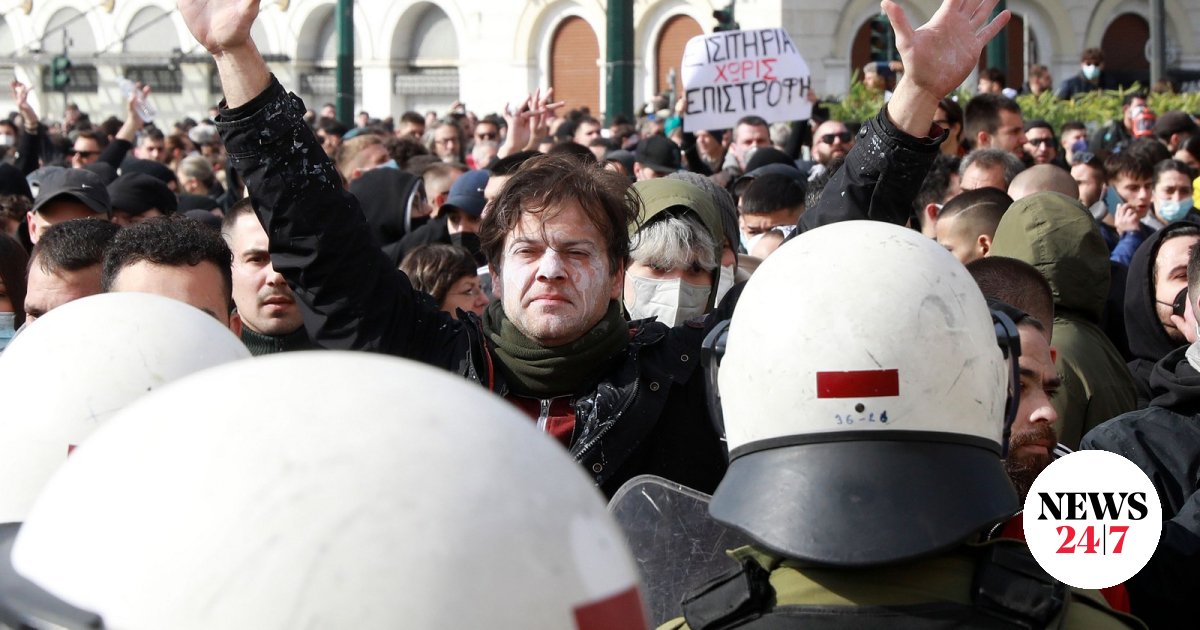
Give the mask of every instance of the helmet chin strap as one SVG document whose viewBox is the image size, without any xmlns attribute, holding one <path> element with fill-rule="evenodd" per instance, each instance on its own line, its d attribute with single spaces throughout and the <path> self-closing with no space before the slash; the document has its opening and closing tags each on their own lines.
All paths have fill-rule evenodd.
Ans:
<svg viewBox="0 0 1200 630">
<path fill-rule="evenodd" d="M 701 353 L 702 365 L 705 370 L 707 381 L 707 403 L 712 421 L 717 434 L 720 438 L 728 460 L 728 447 L 725 435 L 720 393 L 718 387 L 718 373 L 721 360 L 726 350 L 730 320 L 723 320 L 715 325 L 711 332 L 703 340 Z"/>
<path fill-rule="evenodd" d="M 1021 343 L 1017 327 L 1009 316 L 993 309 L 991 313 L 997 339 L 997 343 L 1010 367 L 1008 394 L 1006 401 L 1001 446 L 1001 455 L 1002 459 L 1007 457 L 1012 428 L 1019 407 L 1020 397 L 1020 375 L 1018 359 L 1021 353 Z"/>
</svg>

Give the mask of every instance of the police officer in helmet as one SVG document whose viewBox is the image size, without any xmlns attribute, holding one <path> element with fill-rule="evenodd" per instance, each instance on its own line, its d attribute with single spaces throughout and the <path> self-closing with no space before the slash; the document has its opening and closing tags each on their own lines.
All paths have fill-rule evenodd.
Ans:
<svg viewBox="0 0 1200 630">
<path fill-rule="evenodd" d="M 1017 495 L 1004 470 L 1001 458 L 1014 402 L 1011 381 L 1020 341 L 1012 321 L 991 313 L 973 280 L 951 254 L 917 232 L 879 221 L 847 221 L 806 232 L 780 248 L 747 285 L 726 333 L 718 328 L 706 343 L 722 358 L 708 361 L 717 381 L 731 464 L 709 507 L 712 518 L 749 537 L 752 543 L 730 553 L 741 566 L 690 592 L 681 603 L 683 616 L 662 627 L 676 630 L 819 628 L 1140 628 L 1138 621 L 1111 611 L 1098 592 L 1070 589 L 1043 572 L 1020 541 L 975 542 L 981 529 L 1007 519 L 1020 508 Z M 788 325 L 780 327 L 778 313 L 790 313 Z"/>
</svg>

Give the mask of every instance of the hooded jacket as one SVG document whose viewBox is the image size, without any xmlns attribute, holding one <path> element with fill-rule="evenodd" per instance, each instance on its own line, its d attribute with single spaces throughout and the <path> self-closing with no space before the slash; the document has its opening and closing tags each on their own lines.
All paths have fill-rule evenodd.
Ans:
<svg viewBox="0 0 1200 630">
<path fill-rule="evenodd" d="M 411 216 L 410 199 L 421 181 L 420 177 L 401 170 L 389 168 L 377 168 L 365 172 L 362 176 L 350 182 L 350 191 L 358 200 L 363 213 L 379 245 L 398 267 L 401 257 L 399 244 L 402 238 L 416 227 Z"/>
<path fill-rule="evenodd" d="M 1134 357 L 1128 364 L 1137 389 L 1137 401 L 1139 410 L 1147 407 L 1154 396 L 1150 387 L 1150 377 L 1156 363 L 1168 354 L 1187 342 L 1172 341 L 1159 318 L 1155 290 L 1154 266 L 1161 244 L 1172 234 L 1185 227 L 1197 228 L 1195 224 L 1188 222 L 1175 222 L 1154 233 L 1136 252 L 1130 265 L 1126 287 L 1126 299 L 1124 307 L 1125 323 L 1130 350 Z"/>
<path fill-rule="evenodd" d="M 1125 414 L 1101 425 L 1087 434 L 1080 443 L 1083 450 L 1103 450 L 1122 455 L 1137 465 L 1152 481 L 1162 506 L 1163 528 L 1158 545 L 1148 564 L 1125 584 L 1129 593 L 1132 613 L 1143 619 L 1150 629 L 1195 627 L 1198 613 L 1194 594 L 1200 590 L 1200 416 L 1200 373 L 1186 357 L 1189 351 L 1200 355 L 1200 346 L 1183 346 L 1169 353 L 1150 372 L 1150 387 L 1157 394 L 1148 408 Z"/>
<path fill-rule="evenodd" d="M 654 221 L 667 211 L 677 209 L 691 212 L 698 217 L 718 246 L 717 259 L 718 265 L 711 270 L 712 283 L 705 311 L 709 312 L 714 308 L 716 299 L 716 288 L 718 283 L 720 270 L 720 254 L 725 236 L 720 215 L 711 195 L 695 185 L 682 181 L 663 178 L 658 178 L 636 183 L 633 188 L 638 192 L 642 202 L 637 222 L 629 226 L 629 233 L 631 238 L 641 229 Z"/>
<path fill-rule="evenodd" d="M 1053 402 L 1059 417 L 1055 427 L 1061 443 L 1075 449 L 1081 437 L 1089 430 L 1105 421 L 1136 408 L 1136 389 L 1124 360 L 1098 326 L 1109 290 L 1110 272 L 1108 250 L 1094 220 L 1078 201 L 1056 192 L 1040 192 L 1015 202 L 1004 215 L 995 233 L 991 255 L 1012 257 L 1031 264 L 1045 276 L 1052 290 L 1055 312 L 1053 338 L 1057 353 L 1056 366 L 1063 384 Z"/>
</svg>

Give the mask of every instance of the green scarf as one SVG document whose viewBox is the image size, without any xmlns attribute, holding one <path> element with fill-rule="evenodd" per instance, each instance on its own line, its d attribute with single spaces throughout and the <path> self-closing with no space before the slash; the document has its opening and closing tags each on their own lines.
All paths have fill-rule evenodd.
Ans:
<svg viewBox="0 0 1200 630">
<path fill-rule="evenodd" d="M 615 356 L 626 348 L 629 342 L 629 330 L 618 301 L 612 299 L 604 318 L 578 340 L 559 347 L 544 347 L 522 334 L 504 313 L 501 300 L 494 300 L 485 311 L 483 322 L 485 332 L 499 360 L 498 368 L 514 394 L 546 398 L 574 393 L 589 375 L 607 360 Z"/>
</svg>

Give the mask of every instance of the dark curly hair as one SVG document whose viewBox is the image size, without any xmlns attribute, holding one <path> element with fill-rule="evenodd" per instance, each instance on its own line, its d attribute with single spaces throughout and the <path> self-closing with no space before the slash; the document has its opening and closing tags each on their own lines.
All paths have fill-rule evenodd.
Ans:
<svg viewBox="0 0 1200 630">
<path fill-rule="evenodd" d="M 119 231 L 113 239 L 105 254 L 102 271 L 102 286 L 104 291 L 110 291 L 121 269 L 143 261 L 164 266 L 193 266 L 205 261 L 213 263 L 221 273 L 226 301 L 231 312 L 233 307 L 232 295 L 231 250 L 221 235 L 200 222 L 180 216 L 169 216 L 150 219 L 130 226 Z"/>
</svg>

